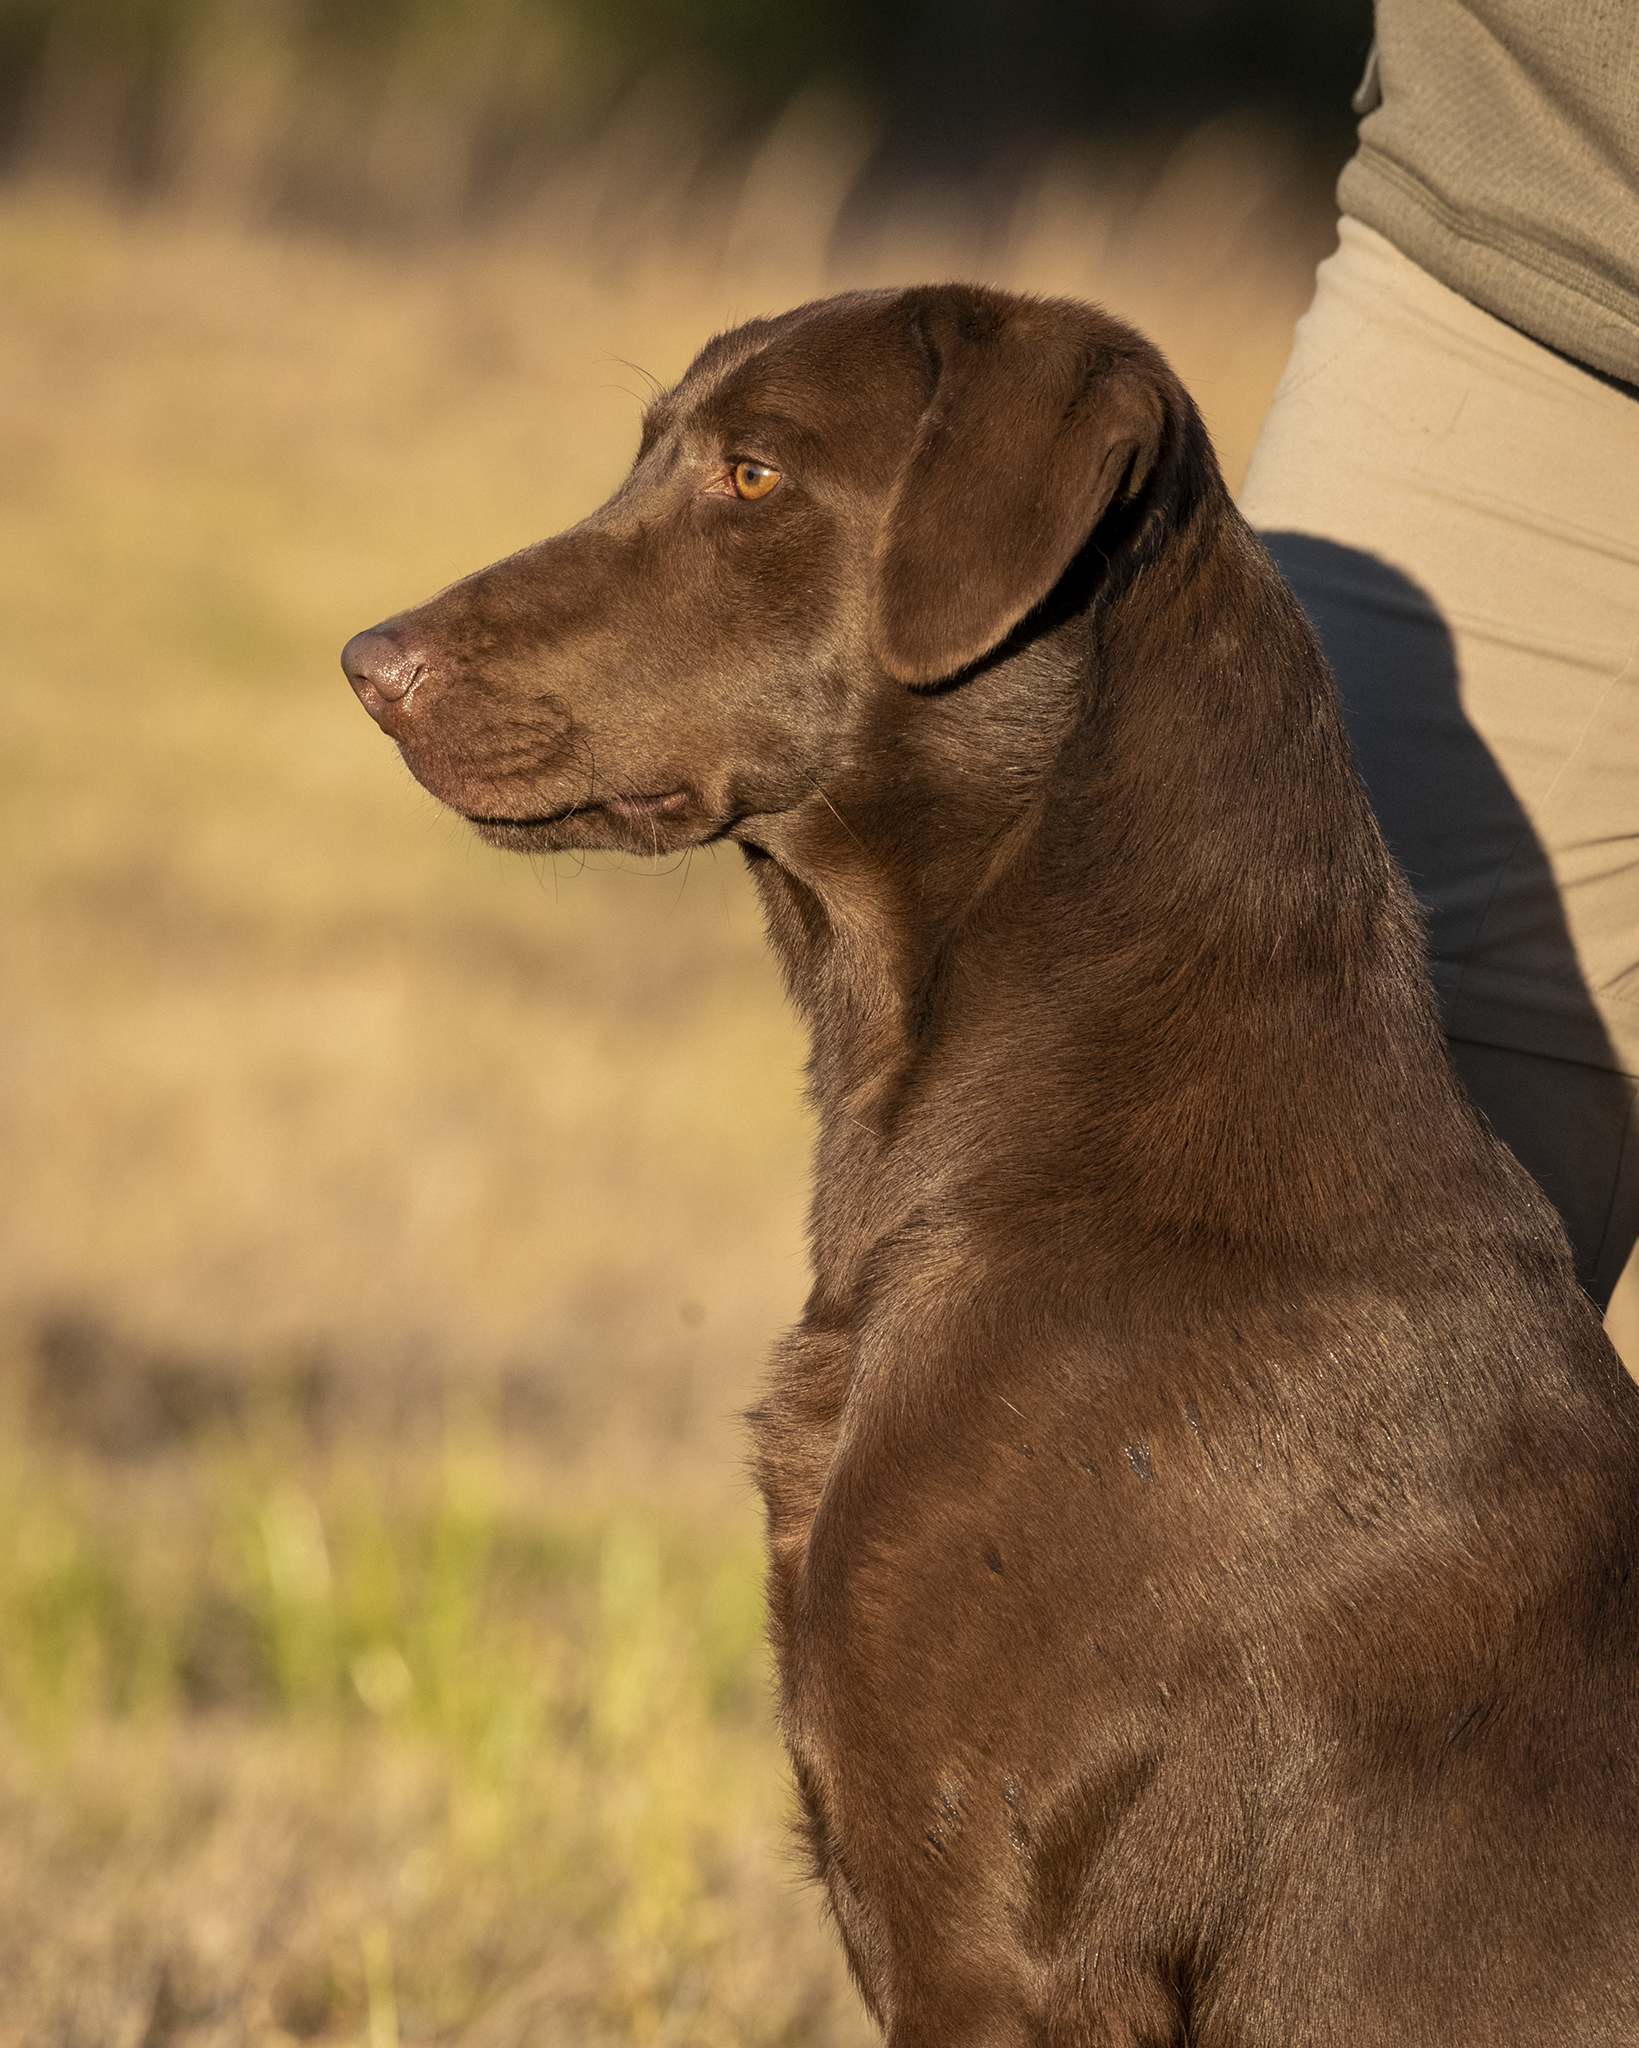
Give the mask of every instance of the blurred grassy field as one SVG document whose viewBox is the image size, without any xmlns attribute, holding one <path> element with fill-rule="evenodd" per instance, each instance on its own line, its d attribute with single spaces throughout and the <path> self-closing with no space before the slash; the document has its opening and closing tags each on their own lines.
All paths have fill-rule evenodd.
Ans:
<svg viewBox="0 0 1639 2048">
<path fill-rule="evenodd" d="M 41 182 L 0 191 L 0 604 L 5 608 L 0 1175 L 0 1814 L 0 2045 L 310 2040 L 850 2044 L 866 2035 L 816 1907 L 790 1870 L 758 1618 L 756 1527 L 732 1420 L 803 1289 L 801 1056 L 736 862 L 523 864 L 482 850 L 417 790 L 344 687 L 335 659 L 347 634 L 592 507 L 626 466 L 649 376 L 670 381 L 713 329 L 835 286 L 958 274 L 1100 298 L 1154 332 L 1198 393 L 1233 478 L 1245 462 L 1318 253 L 1285 209 L 1279 152 L 1231 126 L 1194 137 L 1145 192 L 1113 196 L 1081 158 L 1061 158 L 983 244 L 933 203 L 902 206 L 838 252 L 830 238 L 853 144 L 844 113 L 808 99 L 773 133 L 732 202 L 698 225 L 633 203 L 634 167 L 586 162 L 504 235 L 408 252 L 255 232 L 209 200 L 141 212 Z"/>
</svg>

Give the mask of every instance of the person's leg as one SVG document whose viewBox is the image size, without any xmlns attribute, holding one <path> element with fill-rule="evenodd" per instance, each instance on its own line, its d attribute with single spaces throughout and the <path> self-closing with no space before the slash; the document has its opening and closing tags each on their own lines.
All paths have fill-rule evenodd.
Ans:
<svg viewBox="0 0 1639 2048">
<path fill-rule="evenodd" d="M 1340 686 L 1357 760 L 1386 834 L 1429 915 L 1431 968 L 1457 1063 L 1495 1127 L 1540 1177 L 1568 1223 L 1584 1282 L 1604 1300 L 1639 1225 L 1633 1194 L 1632 1080 L 1639 1067 L 1639 660 L 1639 400 L 1576 368 L 1447 291 L 1369 230 L 1345 219 L 1258 445 L 1241 498 L 1314 623 Z"/>
</svg>

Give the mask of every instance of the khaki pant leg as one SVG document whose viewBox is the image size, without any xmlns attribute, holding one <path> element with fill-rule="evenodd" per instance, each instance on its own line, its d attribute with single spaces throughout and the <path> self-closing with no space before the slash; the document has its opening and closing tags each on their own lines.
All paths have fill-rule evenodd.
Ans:
<svg viewBox="0 0 1639 2048">
<path fill-rule="evenodd" d="M 1537 1173 L 1565 1217 L 1586 1285 L 1604 1297 L 1638 1228 L 1631 1084 L 1639 1055 L 1639 400 L 1568 363 L 1443 288 L 1372 231 L 1345 218 L 1253 458 L 1241 499 L 1310 614 L 1338 680 L 1358 764 L 1388 838 L 1429 916 L 1430 966 L 1456 1060 L 1494 1125 Z"/>
</svg>

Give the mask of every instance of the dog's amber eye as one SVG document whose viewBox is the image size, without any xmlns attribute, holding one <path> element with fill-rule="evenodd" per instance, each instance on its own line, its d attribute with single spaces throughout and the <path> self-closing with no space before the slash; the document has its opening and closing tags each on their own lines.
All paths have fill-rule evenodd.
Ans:
<svg viewBox="0 0 1639 2048">
<path fill-rule="evenodd" d="M 753 460 L 742 460 L 735 465 L 732 473 L 735 493 L 742 499 L 755 500 L 768 495 L 781 480 L 781 472 L 763 463 Z"/>
</svg>

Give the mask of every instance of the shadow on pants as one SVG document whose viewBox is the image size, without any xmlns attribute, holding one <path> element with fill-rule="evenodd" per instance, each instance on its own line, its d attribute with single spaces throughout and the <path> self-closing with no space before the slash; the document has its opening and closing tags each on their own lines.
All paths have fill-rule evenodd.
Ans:
<svg viewBox="0 0 1639 2048">
<path fill-rule="evenodd" d="M 1408 876 L 1427 918 L 1430 962 L 1454 1064 L 1472 1099 L 1555 1204 L 1570 1236 L 1579 1280 L 1604 1312 L 1639 1231 L 1639 1142 L 1633 1140 L 1635 1083 L 1623 1073 L 1582 973 L 1546 855 L 1500 764 L 1463 712 L 1453 639 L 1433 600 L 1412 579 L 1369 554 L 1318 537 L 1278 531 L 1261 535 L 1316 630 L 1340 690 L 1355 760 L 1389 846 Z M 1516 1024 L 1505 1003 L 1460 1003 L 1465 976 L 1476 966 L 1528 983 L 1555 993 L 1554 1036 L 1578 1056 L 1558 1058 L 1541 1048 L 1542 1016 L 1523 1007 Z"/>
</svg>

